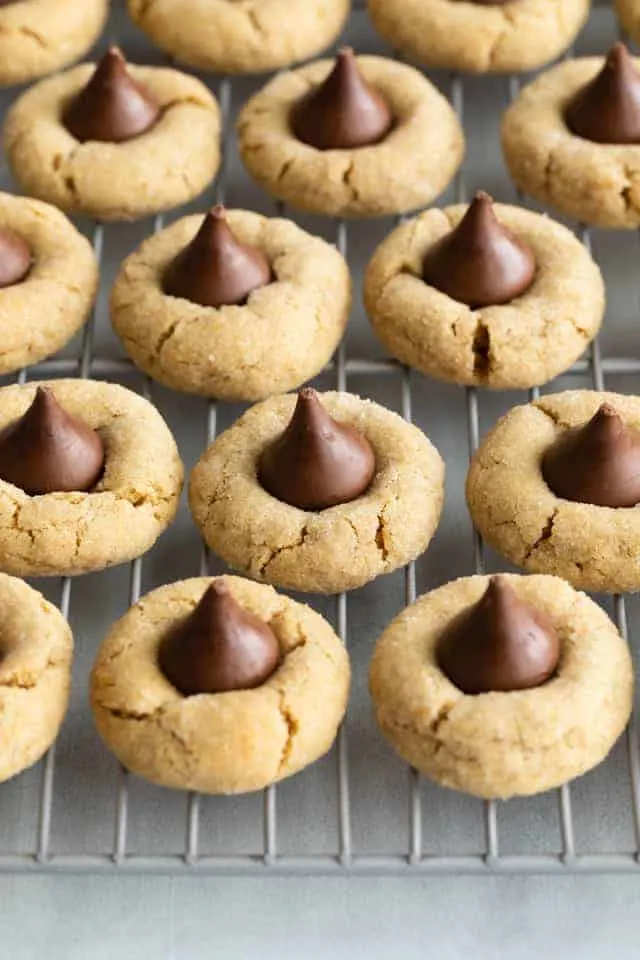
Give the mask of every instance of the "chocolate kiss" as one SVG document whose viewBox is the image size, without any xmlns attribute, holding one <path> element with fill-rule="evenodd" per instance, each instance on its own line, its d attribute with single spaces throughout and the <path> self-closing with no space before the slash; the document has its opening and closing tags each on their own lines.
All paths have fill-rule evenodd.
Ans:
<svg viewBox="0 0 640 960">
<path fill-rule="evenodd" d="M 586 425 L 565 431 L 546 452 L 542 462 L 542 473 L 547 484 L 556 495 L 567 500 L 608 507 L 632 507 L 640 502 L 640 430 L 626 426 L 616 410 L 604 402 L 595 415 Z"/>
<path fill-rule="evenodd" d="M 371 87 L 361 73 L 353 49 L 346 47 L 339 52 L 333 70 L 322 84 L 309 92 L 295 105 L 292 115 L 292 129 L 298 139 L 307 144 L 320 150 L 357 148 L 378 143 L 387 135 L 393 124 L 393 117 L 387 101 Z"/>
<path fill-rule="evenodd" d="M 375 455 L 367 439 L 356 430 L 331 418 L 322 405 L 317 393 L 310 387 L 300 391 L 292 419 L 282 435 L 262 452 L 259 462 L 259 481 L 268 492 L 279 500 L 304 510 L 316 511 L 354 500 L 367 490 L 375 473 Z"/>
<path fill-rule="evenodd" d="M 514 691 L 540 686 L 554 674 L 559 660 L 560 642 L 549 617 L 520 599 L 504 577 L 493 576 L 482 598 L 469 609 L 457 616 L 440 638 L 437 653 L 440 667 L 452 683 L 466 694 L 477 694 L 495 691 Z"/>
<path fill-rule="evenodd" d="M 150 91 L 134 80 L 128 72 L 126 62 L 119 48 L 112 46 L 98 63 L 94 72 L 86 86 L 71 102 L 66 109 L 63 118 L 65 126 L 79 142 L 96 141 L 117 143 L 129 140 L 143 133 L 153 126 L 160 114 L 160 108 Z"/>
<path fill-rule="evenodd" d="M 38 495 L 56 492 L 87 491 L 93 487 L 102 474 L 104 463 L 104 448 L 99 435 L 84 423 L 65 412 L 49 389 L 40 387 L 30 407 L 23 416 L 0 433 L 0 478 L 20 488 L 29 495 Z"/>
<path fill-rule="evenodd" d="M 473 309 L 508 303 L 524 293 L 530 286 L 535 276 L 536 264 L 532 251 L 516 236 L 498 221 L 494 212 L 492 199 L 486 193 L 478 192 L 458 225 L 430 248 L 423 259 L 423 278 L 426 283 Z"/>
<path fill-rule="evenodd" d="M 272 272 L 268 261 L 260 250 L 252 246 L 240 243 L 228 225 L 223 206 L 215 206 L 205 217 L 199 230 L 189 245 L 180 252 L 167 268 L 164 279 L 164 289 L 167 294 L 185 299 L 200 305 L 217 308 L 224 305 L 243 304 L 253 290 L 271 282 Z"/>
<path fill-rule="evenodd" d="M 279 664 L 280 652 L 277 638 L 267 624 L 241 607 L 235 600 L 223 582 L 214 581 L 186 621 L 165 638 L 159 649 L 160 667 L 173 686 L 186 696 L 201 694 L 251 689 L 259 686 L 271 676 Z"/>
<path fill-rule="evenodd" d="M 572 133 L 592 142 L 610 144 L 631 144 L 640 143 L 640 77 L 626 48 L 622 43 L 616 43 L 610 51 L 601 70 L 570 102 L 565 113 L 565 120 Z"/>
<path fill-rule="evenodd" d="M 31 250 L 19 233 L 7 228 L 0 228 L 0 288 L 4 288 L 20 282 L 25 278 L 31 268 L 32 260 Z"/>
</svg>

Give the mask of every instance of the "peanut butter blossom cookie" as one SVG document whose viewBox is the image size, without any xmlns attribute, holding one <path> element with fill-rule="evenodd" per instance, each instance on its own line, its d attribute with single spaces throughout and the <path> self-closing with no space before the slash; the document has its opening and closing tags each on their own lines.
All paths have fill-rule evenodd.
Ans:
<svg viewBox="0 0 640 960">
<path fill-rule="evenodd" d="M 353 217 L 401 213 L 427 204 L 445 189 L 461 163 L 465 145 L 462 129 L 449 103 L 418 71 L 406 65 L 379 57 L 357 56 L 348 48 L 342 50 L 335 61 L 322 61 L 276 76 L 242 108 L 237 124 L 240 154 L 250 174 L 271 194 L 298 209 L 314 213 Z"/>
<path fill-rule="evenodd" d="M 366 273 L 364 289 L 365 304 L 376 334 L 394 356 L 404 363 L 438 379 L 493 388 L 527 388 L 547 382 L 572 365 L 599 330 L 604 312 L 604 284 L 599 270 L 586 249 L 569 230 L 543 216 L 516 207 L 495 205 L 486 194 L 479 193 L 470 205 L 430 210 L 397 228 L 377 249 Z"/>
<path fill-rule="evenodd" d="M 98 285 L 98 266 L 90 244 L 55 207 L 31 199 L 0 193 L 0 350 L 0 374 L 10 373 L 30 364 L 37 363 L 64 346 L 85 322 L 93 305 Z"/>
<path fill-rule="evenodd" d="M 633 697 L 633 669 L 627 645 L 602 609 L 584 594 L 577 592 L 560 578 L 549 576 L 523 577 L 502 575 L 490 578 L 482 576 L 459 579 L 421 597 L 394 620 L 377 643 L 370 669 L 370 688 L 379 727 L 396 751 L 409 763 L 436 782 L 486 799 L 535 794 L 556 787 L 598 765 L 606 756 L 629 720 Z"/>
<path fill-rule="evenodd" d="M 0 390 L 0 570 L 22 576 L 72 575 L 100 569 L 135 558 L 146 552 L 175 516 L 182 485 L 183 470 L 173 438 L 157 410 L 143 398 L 117 385 L 86 380 L 62 380 L 53 382 L 6 387 Z"/>
<path fill-rule="evenodd" d="M 427 437 L 397 415 L 372 402 L 347 393 L 317 394 L 307 387 L 297 396 L 278 396 L 255 405 L 209 447 L 192 472 L 189 497 L 192 514 L 208 545 L 232 567 L 260 580 L 300 591 L 329 593 L 353 589 L 412 560 L 425 550 L 439 522 L 443 498 L 444 464 Z"/>
<path fill-rule="evenodd" d="M 229 0 L 127 0 L 130 15 L 155 43 L 178 61 L 199 69 L 223 73 L 257 73 L 275 70 L 318 55 L 336 39 L 345 23 L 350 7 L 349 0 L 262 0 L 258 2 L 242 3 Z"/>
<path fill-rule="evenodd" d="M 0 602 L 2 610 L 0 625 L 0 755 L 0 782 L 6 780 L 37 762 L 56 739 L 68 707 L 73 641 L 70 628 L 58 610 L 39 593 L 20 580 L 0 573 Z"/>
<path fill-rule="evenodd" d="M 595 226 L 634 229 L 640 225 L 640 75 L 637 64 L 622 44 L 616 44 L 605 58 L 586 58 L 563 62 L 536 79 L 505 113 L 502 126 L 503 149 L 511 176 L 520 190 L 574 218 Z"/>
<path fill-rule="evenodd" d="M 4 133 L 5 148 L 12 173 L 25 192 L 71 212 L 81 212 L 102 220 L 128 220 L 168 209 L 193 199 L 208 185 L 217 171 L 220 159 L 219 137 L 220 123 L 217 103 L 204 85 L 192 77 L 167 68 L 129 66 L 118 49 L 112 46 L 97 66 L 85 64 L 38 83 L 21 96 L 7 114 Z"/>
<path fill-rule="evenodd" d="M 299 386 L 322 369 L 337 347 L 347 323 L 351 301 L 351 283 L 347 264 L 335 248 L 285 219 L 271 219 L 245 211 L 225 211 L 218 206 L 205 216 L 187 216 L 150 238 L 124 262 L 113 289 L 111 304 L 112 323 L 124 346 L 137 365 L 155 379 L 177 390 L 223 399 L 252 401 Z"/>
<path fill-rule="evenodd" d="M 128 769 L 160 785 L 215 794 L 232 794 L 257 790 L 300 771 L 329 751 L 346 709 L 350 678 L 349 662 L 345 649 L 327 622 L 310 608 L 276 593 L 272 588 L 233 577 L 213 579 L 199 578 L 166 585 L 146 596 L 114 625 L 99 651 L 91 676 L 91 706 L 102 739 Z"/>
<path fill-rule="evenodd" d="M 435 68 L 445 68 L 476 73 L 496 73 L 515 72 L 535 69 L 556 58 L 570 46 L 586 20 L 590 9 L 589 0 L 467 0 L 368 0 L 368 9 L 375 28 L 396 50 L 419 63 Z"/>
<path fill-rule="evenodd" d="M 640 441 L 640 398 L 589 391 L 569 391 L 512 409 L 487 435 L 471 464 L 467 482 L 467 501 L 475 524 L 487 541 L 508 559 L 529 571 L 558 574 L 578 588 L 610 592 L 640 590 Z"/>
<path fill-rule="evenodd" d="M 4 86 L 31 81 L 68 65 L 86 54 L 98 38 L 104 26 L 108 10 L 108 0 L 3 0 L 0 4 L 0 85 Z"/>
</svg>

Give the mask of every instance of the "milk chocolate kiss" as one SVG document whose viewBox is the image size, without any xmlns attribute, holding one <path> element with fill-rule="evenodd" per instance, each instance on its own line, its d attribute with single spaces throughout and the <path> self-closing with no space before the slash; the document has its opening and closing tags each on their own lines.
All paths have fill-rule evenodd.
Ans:
<svg viewBox="0 0 640 960">
<path fill-rule="evenodd" d="M 186 696 L 208 693 L 217 693 L 255 688 L 265 682 L 277 668 L 280 658 L 278 639 L 267 624 L 240 606 L 235 600 L 223 582 L 214 581 L 207 590 L 198 605 L 184 623 L 166 637 L 159 648 L 159 662 L 162 671 L 176 689 Z"/>
<path fill-rule="evenodd" d="M 356 58 L 351 48 L 343 48 L 338 54 L 333 70 L 322 84 L 309 92 L 293 107 L 292 120 L 292 129 L 299 140 L 320 150 L 357 148 L 378 143 L 387 135 L 393 124 L 393 118 L 390 108 L 384 98 L 371 87 L 360 72 Z"/>
<path fill-rule="evenodd" d="M 270 494 L 279 500 L 304 510 L 316 511 L 354 500 L 367 490 L 375 473 L 375 456 L 371 446 L 364 436 L 354 429 L 331 418 L 322 405 L 316 392 L 309 387 L 300 391 L 292 419 L 282 435 L 262 452 L 259 462 L 259 481 Z"/>
<path fill-rule="evenodd" d="M 6 228 L 0 228 L 0 288 L 4 288 L 20 282 L 24 279 L 29 272 L 32 262 L 32 256 L 30 248 L 21 236 L 13 230 Z"/>
<path fill-rule="evenodd" d="M 575 96 L 566 108 L 565 120 L 572 133 L 592 142 L 610 144 L 640 144 L 640 77 L 626 48 L 622 43 L 617 43 L 611 49 L 600 72 L 582 89 Z"/>
<path fill-rule="evenodd" d="M 176 257 L 167 268 L 164 279 L 164 289 L 167 294 L 185 299 L 197 304 L 216 308 L 224 305 L 243 304 L 252 291 L 269 283 L 272 278 L 272 271 L 268 261 L 260 250 L 252 246 L 241 243 L 230 229 L 222 206 L 215 206 L 205 217 L 199 230 L 191 242 Z"/>
<path fill-rule="evenodd" d="M 27 413 L 0 433 L 0 478 L 20 488 L 29 495 L 38 495 L 56 492 L 87 491 L 92 488 L 102 474 L 104 465 L 104 448 L 99 435 L 84 423 L 65 412 L 49 389 L 40 387 Z"/>
<path fill-rule="evenodd" d="M 135 80 L 128 72 L 126 62 L 120 50 L 112 45 L 98 63 L 92 76 L 84 89 L 73 99 L 64 112 L 63 121 L 70 133 L 80 142 L 97 141 L 118 143 L 129 140 L 143 133 L 153 126 L 160 114 L 160 108 L 150 91 Z"/>
<path fill-rule="evenodd" d="M 542 473 L 547 484 L 556 495 L 567 500 L 608 507 L 632 507 L 640 502 L 640 431 L 626 425 L 613 407 L 604 402 L 593 418 L 586 425 L 565 431 L 545 453 L 542 463 Z"/>
<path fill-rule="evenodd" d="M 491 578 L 487 590 L 480 600 L 454 620 L 440 638 L 437 653 L 440 667 L 453 684 L 465 693 L 474 695 L 494 691 L 515 691 L 540 686 L 554 674 L 560 657 L 559 639 L 548 616 L 520 599 L 504 577 L 496 576 Z"/>
<path fill-rule="evenodd" d="M 508 303 L 524 293 L 530 286 L 536 273 L 536 263 L 532 251 L 517 237 L 497 220 L 493 208 L 493 201 L 486 193 L 478 192 L 458 225 L 430 248 L 423 260 L 423 278 L 426 283 L 454 299 L 475 309 L 488 306 Z"/>
</svg>

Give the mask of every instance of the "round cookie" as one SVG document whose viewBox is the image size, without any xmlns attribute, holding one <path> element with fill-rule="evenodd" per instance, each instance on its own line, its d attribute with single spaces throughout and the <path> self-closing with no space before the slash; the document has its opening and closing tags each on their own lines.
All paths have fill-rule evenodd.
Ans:
<svg viewBox="0 0 640 960">
<path fill-rule="evenodd" d="M 614 0 L 615 9 L 621 26 L 624 32 L 630 36 L 637 43 L 640 39 L 640 4 L 639 0 Z"/>
<path fill-rule="evenodd" d="M 310 235 L 290 221 L 238 210 L 226 212 L 229 225 L 240 241 L 256 246 L 267 256 L 274 275 L 272 282 L 251 292 L 247 303 L 241 306 L 205 307 L 163 292 L 163 278 L 170 262 L 191 240 L 202 222 L 201 215 L 186 216 L 147 240 L 123 263 L 111 296 L 111 317 L 116 332 L 133 361 L 153 378 L 174 389 L 220 399 L 252 401 L 296 387 L 317 374 L 332 356 L 345 330 L 351 303 L 351 283 L 347 264 L 335 248 L 319 238 Z"/>
<path fill-rule="evenodd" d="M 599 331 L 604 311 L 604 286 L 600 271 L 586 249 L 568 229 L 542 215 L 516 207 L 494 204 L 494 210 L 499 220 L 535 253 L 536 275 L 530 288 L 510 303 L 475 310 L 422 281 L 422 264 L 427 251 L 460 222 L 468 207 L 464 205 L 429 210 L 394 230 L 376 250 L 366 273 L 364 287 L 365 306 L 377 336 L 394 357 L 428 375 L 450 382 L 500 389 L 527 388 L 545 383 L 572 365 Z"/>
<path fill-rule="evenodd" d="M 75 0 L 22 0 L 22 2 L 5 4 L 0 7 L 0 86 L 7 86 L 25 82 L 41 77 L 69 64 L 86 54 L 101 34 L 108 13 L 108 0 L 83 0 L 79 3 Z"/>
<path fill-rule="evenodd" d="M 0 627 L 0 733 L 3 746 L 0 755 L 0 783 L 35 764 L 55 741 L 67 710 L 71 680 L 73 640 L 69 626 L 58 610 L 38 592 L 19 579 L 0 573 L 0 602 L 2 606 L 2 619 Z"/>
<path fill-rule="evenodd" d="M 235 74 L 258 73 L 275 70 L 318 55 L 335 40 L 344 26 L 350 7 L 349 0 L 316 0 L 312 4 L 305 0 L 263 0 L 258 4 L 237 3 L 232 0 L 156 0 L 152 4 L 145 0 L 128 0 L 128 9 L 132 18 L 154 43 L 178 61 L 201 70 Z"/>
<path fill-rule="evenodd" d="M 134 559 L 149 550 L 175 516 L 182 486 L 183 469 L 173 437 L 157 410 L 144 398 L 118 385 L 88 380 L 59 380 L 10 386 L 0 389 L 0 431 L 23 415 L 30 406 L 39 385 L 48 387 L 65 410 L 97 431 L 104 445 L 106 457 L 103 475 L 89 492 L 54 493 L 32 496 L 10 483 L 0 479 L 0 570 L 20 576 L 74 575 L 100 569 Z"/>
<path fill-rule="evenodd" d="M 502 142 L 505 159 L 512 178 L 519 190 L 579 221 L 601 227 L 636 229 L 640 224 L 640 144 L 596 143 L 573 134 L 565 121 L 565 110 L 576 94 L 602 70 L 604 61 L 600 56 L 566 61 L 555 66 L 534 80 L 505 112 L 502 123 Z M 635 67 L 640 70 L 640 59 L 634 59 Z"/>
<path fill-rule="evenodd" d="M 505 798 L 538 793 L 560 785 L 601 763 L 622 732 L 632 711 L 633 669 L 627 646 L 603 610 L 584 594 L 576 592 L 560 578 L 548 576 L 504 576 L 520 598 L 549 616 L 561 642 L 561 659 L 555 676 L 541 686 L 524 690 L 467 695 L 455 686 L 439 668 L 437 642 L 454 618 L 484 595 L 489 577 L 477 576 L 456 580 L 425 595 L 396 618 L 378 641 L 370 667 L 370 688 L 378 724 L 396 751 L 409 763 L 440 784 L 485 798 Z"/>
<path fill-rule="evenodd" d="M 68 102 L 84 88 L 96 68 L 94 64 L 84 64 L 36 84 L 18 98 L 7 114 L 4 131 L 4 143 L 8 161 L 15 178 L 26 193 L 54 204 L 67 212 L 85 214 L 101 220 L 129 220 L 166 210 L 189 201 L 202 192 L 216 174 L 220 160 L 220 116 L 215 98 L 199 80 L 169 68 L 128 66 L 128 71 L 134 79 L 148 88 L 160 107 L 160 117 L 149 130 L 125 142 L 113 143 L 90 140 L 81 144 L 67 129 L 62 120 L 63 111 Z"/>
<path fill-rule="evenodd" d="M 6 374 L 38 362 L 61 349 L 85 322 L 92 308 L 98 288 L 98 265 L 90 244 L 61 212 L 51 205 L 27 198 L 0 192 L 0 229 L 9 229 L 19 234 L 31 250 L 32 264 L 24 280 L 0 289 L 0 374 Z"/>
<path fill-rule="evenodd" d="M 456 0 L 368 0 L 369 14 L 377 31 L 397 50 L 410 59 L 431 68 L 445 68 L 479 74 L 517 72 L 535 69 L 556 58 L 570 46 L 587 19 L 590 7 L 589 0 L 519 0 L 496 5 Z"/>
<path fill-rule="evenodd" d="M 354 500 L 316 512 L 300 509 L 274 498 L 260 484 L 257 474 L 257 460 L 267 445 L 279 436 L 290 421 L 297 399 L 292 395 L 271 398 L 252 407 L 228 430 L 219 436 L 203 455 L 191 473 L 189 499 L 193 517 L 209 547 L 233 568 L 261 581 L 304 592 L 333 593 L 356 588 L 409 562 L 425 550 L 437 527 L 443 503 L 444 463 L 435 448 L 417 428 L 405 422 L 400 416 L 372 402 L 348 393 L 329 392 L 319 395 L 323 406 L 340 423 L 352 426 L 367 438 L 375 453 L 376 473 L 368 490 Z"/>
<path fill-rule="evenodd" d="M 241 157 L 250 174 L 268 193 L 302 211 L 336 216 L 359 217 L 401 213 L 426 205 L 445 189 L 460 165 L 464 151 L 464 136 L 458 120 L 446 99 L 414 68 L 388 59 L 370 56 L 358 56 L 357 64 L 364 78 L 389 104 L 395 120 L 394 126 L 381 142 L 355 149 L 317 149 L 302 142 L 291 132 L 290 117 L 292 109 L 309 90 L 323 82 L 335 66 L 333 61 L 325 60 L 277 75 L 243 107 L 238 118 L 237 129 Z"/>
<path fill-rule="evenodd" d="M 222 578 L 238 604 L 268 624 L 279 642 L 282 660 L 275 672 L 259 688 L 184 697 L 163 674 L 158 664 L 158 650 L 163 637 L 192 611 L 212 581 L 203 577 L 166 585 L 148 594 L 114 625 L 100 649 L 91 674 L 91 705 L 101 738 L 127 768 L 153 782 L 171 787 L 215 794 L 230 794 L 254 791 L 293 775 L 329 751 L 346 710 L 350 677 L 349 659 L 343 646 L 327 622 L 312 609 L 275 592 L 272 588 L 233 577 Z"/>
<path fill-rule="evenodd" d="M 486 436 L 471 463 L 466 486 L 467 503 L 475 525 L 487 542 L 509 560 L 528 571 L 559 575 L 579 589 L 611 592 L 640 590 L 640 512 L 637 507 L 614 508 L 567 500 L 557 496 L 546 483 L 542 473 L 542 456 L 564 431 L 587 423 L 604 403 L 609 403 L 629 426 L 640 427 L 640 398 L 592 391 L 569 391 L 546 396 L 533 403 L 516 407 L 506 414 Z"/>
</svg>

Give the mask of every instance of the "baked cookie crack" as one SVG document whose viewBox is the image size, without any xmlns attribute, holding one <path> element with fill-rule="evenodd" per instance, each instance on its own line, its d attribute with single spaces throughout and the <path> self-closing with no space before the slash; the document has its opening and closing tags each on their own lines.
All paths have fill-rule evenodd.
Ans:
<svg viewBox="0 0 640 960">
<path fill-rule="evenodd" d="M 292 753 L 296 736 L 299 731 L 299 723 L 297 719 L 291 711 L 286 702 L 286 693 L 282 690 L 278 691 L 279 697 L 278 708 L 281 716 L 285 723 L 287 728 L 287 736 L 278 765 L 278 776 L 280 776 L 288 763 Z"/>
<path fill-rule="evenodd" d="M 540 547 L 542 544 L 551 539 L 555 521 L 559 512 L 557 507 L 548 518 L 539 536 L 530 548 L 525 552 L 524 561 L 528 561 L 532 556 Z"/>
<path fill-rule="evenodd" d="M 294 542 L 275 548 L 270 548 L 266 545 L 270 552 L 269 556 L 261 565 L 259 569 L 260 575 L 264 576 L 269 565 L 277 558 L 288 551 L 302 547 L 308 535 L 308 526 L 306 523 L 302 528 L 298 537 Z"/>
<path fill-rule="evenodd" d="M 473 361 L 473 370 L 476 377 L 483 379 L 489 375 L 491 367 L 491 356 L 490 351 L 491 347 L 490 334 L 489 330 L 481 317 L 478 317 L 477 324 L 472 343 Z"/>
</svg>

